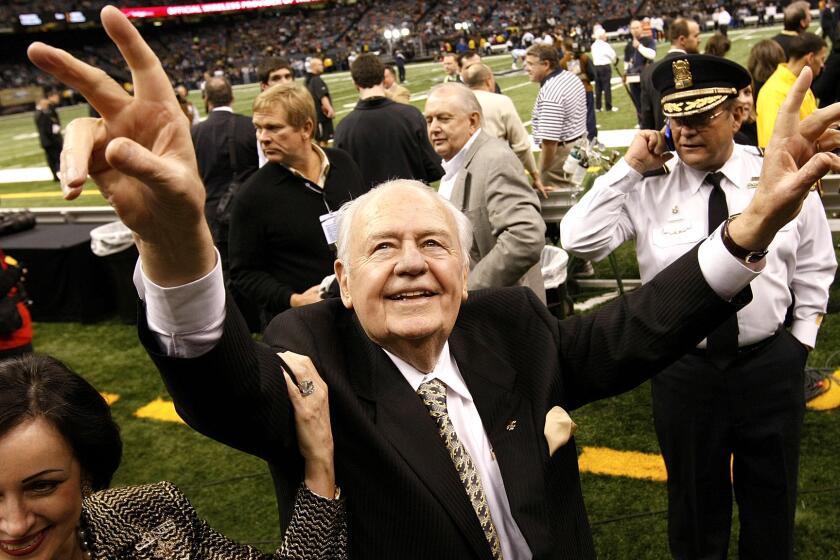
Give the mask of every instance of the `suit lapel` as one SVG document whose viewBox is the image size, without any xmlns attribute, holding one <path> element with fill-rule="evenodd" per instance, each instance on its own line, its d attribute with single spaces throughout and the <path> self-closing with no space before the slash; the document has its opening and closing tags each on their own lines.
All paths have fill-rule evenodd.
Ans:
<svg viewBox="0 0 840 560">
<path fill-rule="evenodd" d="M 445 446 L 438 433 L 437 427 L 420 399 L 387 355 L 365 335 L 355 318 L 356 344 L 349 344 L 349 372 L 353 387 L 360 399 L 373 408 L 373 419 L 380 434 L 387 439 L 405 461 L 406 467 L 413 471 L 436 499 L 441 503 L 479 558 L 491 559 L 490 548 Z"/>
<path fill-rule="evenodd" d="M 510 508 L 516 522 L 535 556 L 542 546 L 551 542 L 551 536 L 547 531 L 549 513 L 545 496 L 545 485 L 543 476 L 523 476 L 523 473 L 542 473 L 544 468 L 537 451 L 541 445 L 547 451 L 547 445 L 543 436 L 544 424 L 537 425 L 535 419 L 542 416 L 534 413 L 531 401 L 516 390 L 517 373 L 510 364 L 476 336 L 460 329 L 457 324 L 450 338 L 450 349 L 474 401 L 499 466 Z"/>
</svg>

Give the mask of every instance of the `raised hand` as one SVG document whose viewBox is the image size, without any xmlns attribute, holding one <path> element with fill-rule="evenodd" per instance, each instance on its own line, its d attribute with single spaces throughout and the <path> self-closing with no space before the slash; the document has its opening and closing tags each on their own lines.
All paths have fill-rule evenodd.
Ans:
<svg viewBox="0 0 840 560">
<path fill-rule="evenodd" d="M 633 139 L 630 146 L 625 154 L 624 159 L 633 169 L 642 174 L 661 167 L 674 156 L 668 150 L 664 136 L 661 132 L 652 130 L 641 130 Z"/>
<path fill-rule="evenodd" d="M 198 172 L 188 123 L 180 109 L 168 78 L 157 57 L 132 24 L 115 7 L 107 6 L 100 12 L 103 26 L 124 57 L 132 73 L 134 97 L 127 93 L 103 71 L 86 64 L 66 52 L 41 43 L 32 43 L 27 52 L 34 65 L 81 92 L 102 117 L 98 119 L 76 119 L 67 127 L 61 159 L 62 188 L 67 199 L 77 198 L 89 173 L 125 224 L 135 232 L 145 272 L 150 279 L 163 286 L 181 285 L 202 276 L 215 266 L 215 254 L 203 211 L 205 191 Z"/>
<path fill-rule="evenodd" d="M 329 411 L 328 388 L 310 359 L 306 356 L 290 352 L 278 353 L 292 371 L 283 371 L 290 400 L 294 410 L 296 430 L 301 456 L 305 459 L 304 474 L 306 483 L 310 490 L 324 497 L 331 498 L 335 493 L 334 448 Z M 291 379 L 293 375 L 296 383 Z"/>
<path fill-rule="evenodd" d="M 800 122 L 799 109 L 812 80 L 811 70 L 806 67 L 799 76 L 780 109 L 770 142 L 765 152 L 764 162 L 757 190 L 750 204 L 739 217 L 730 224 L 729 231 L 731 238 L 741 247 L 752 250 L 762 250 L 768 247 L 777 231 L 784 225 L 796 217 L 806 196 L 816 181 L 831 171 L 840 172 L 840 157 L 826 151 L 840 147 L 840 132 L 828 128 L 840 119 L 840 102 L 819 110 Z"/>
</svg>

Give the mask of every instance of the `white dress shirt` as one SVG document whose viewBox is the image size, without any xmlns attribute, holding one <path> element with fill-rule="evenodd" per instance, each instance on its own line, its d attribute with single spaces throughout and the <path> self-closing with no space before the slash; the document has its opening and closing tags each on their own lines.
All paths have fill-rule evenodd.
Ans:
<svg viewBox="0 0 840 560">
<path fill-rule="evenodd" d="M 446 385 L 447 410 L 458 437 L 469 453 L 479 473 L 493 522 L 498 534 L 504 558 L 528 560 L 532 555 L 526 541 L 512 515 L 502 477 L 489 440 L 474 402 L 446 342 L 435 367 L 431 373 L 424 374 L 397 356 L 385 350 L 386 355 L 391 359 L 415 392 L 421 384 L 429 380 L 438 379 Z"/>
<path fill-rule="evenodd" d="M 617 59 L 616 53 L 612 46 L 605 41 L 598 39 L 592 43 L 591 50 L 593 65 L 598 66 L 608 65 L 611 66 Z"/>
<path fill-rule="evenodd" d="M 463 168 L 467 153 L 481 131 L 480 127 L 469 139 L 457 154 L 447 161 L 442 159 L 441 164 L 445 172 L 439 183 L 438 193 L 448 200 L 451 200 L 452 193 L 458 172 Z"/>
<path fill-rule="evenodd" d="M 566 215 L 561 224 L 561 243 L 565 249 L 584 258 L 598 260 L 603 258 L 627 240 L 634 239 L 642 282 L 646 282 L 708 235 L 708 202 L 712 187 L 704 181 L 707 173 L 693 169 L 677 159 L 670 174 L 644 178 L 622 159 L 606 174 L 598 178 L 593 187 Z M 742 347 L 762 340 L 777 332 L 791 302 L 791 290 L 796 294 L 792 334 L 801 342 L 813 348 L 822 317 L 826 310 L 829 287 L 833 279 L 836 263 L 830 231 L 823 207 L 816 193 L 810 193 L 798 217 L 783 227 L 769 247 L 765 271 L 752 285 L 753 301 L 738 313 L 739 343 Z M 741 213 L 753 197 L 763 159 L 750 147 L 734 145 L 733 154 L 720 171 L 724 174 L 721 185 L 726 195 L 729 214 Z"/>
</svg>

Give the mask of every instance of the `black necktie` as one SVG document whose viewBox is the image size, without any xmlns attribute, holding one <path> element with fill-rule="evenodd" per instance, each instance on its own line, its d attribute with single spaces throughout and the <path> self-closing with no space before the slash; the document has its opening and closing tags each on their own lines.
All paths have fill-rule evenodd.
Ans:
<svg viewBox="0 0 840 560">
<path fill-rule="evenodd" d="M 707 358 L 720 369 L 726 368 L 737 356 L 739 331 L 736 314 L 732 314 L 714 331 L 707 336 Z M 721 186 L 722 172 L 709 173 L 704 181 L 712 185 L 708 206 L 708 233 L 712 234 L 729 216 L 725 193 Z"/>
</svg>

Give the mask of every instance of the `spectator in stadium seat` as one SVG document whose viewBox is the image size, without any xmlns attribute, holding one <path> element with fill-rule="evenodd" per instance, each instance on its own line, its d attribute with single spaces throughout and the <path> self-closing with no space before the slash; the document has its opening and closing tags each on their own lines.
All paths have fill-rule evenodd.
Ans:
<svg viewBox="0 0 840 560">
<path fill-rule="evenodd" d="M 302 85 L 293 82 L 277 84 L 260 93 L 254 100 L 252 119 L 260 142 L 269 162 L 250 177 L 242 187 L 233 205 L 230 229 L 230 268 L 233 285 L 262 309 L 265 319 L 292 307 L 299 307 L 322 300 L 320 285 L 331 274 L 334 257 L 330 247 L 334 240 L 327 238 L 320 218 L 326 219 L 345 202 L 366 192 L 359 169 L 347 153 L 340 150 L 319 147 L 314 141 L 317 118 L 311 96 Z"/>
<path fill-rule="evenodd" d="M 60 156 L 63 146 L 63 138 L 61 132 L 61 123 L 56 108 L 59 102 L 59 94 L 57 90 L 48 90 L 45 97 L 37 102 L 34 116 L 40 144 L 46 155 L 48 165 L 53 177 L 53 181 L 59 182 L 58 174 L 60 167 Z"/>
<path fill-rule="evenodd" d="M 321 147 L 326 147 L 332 139 L 334 135 L 333 118 L 335 117 L 335 111 L 332 105 L 330 93 L 326 84 L 321 77 L 324 71 L 324 63 L 322 58 L 318 57 L 311 57 L 309 61 L 309 71 L 306 75 L 305 81 L 307 89 L 309 90 L 315 104 L 317 116 L 317 127 L 315 131 L 315 139 Z"/>
<path fill-rule="evenodd" d="M 476 97 L 464 84 L 441 84 L 431 90 L 424 109 L 429 137 L 436 152 L 443 160 L 445 174 L 441 180 L 438 192 L 469 217 L 473 227 L 474 238 L 470 253 L 470 270 L 468 283 L 469 289 L 526 285 L 544 302 L 545 294 L 539 262 L 543 246 L 545 225 L 539 212 L 539 199 L 527 182 L 522 164 L 506 143 L 482 131 L 482 109 Z"/>
<path fill-rule="evenodd" d="M 360 169 L 364 185 L 369 188 L 392 179 L 415 179 L 428 184 L 438 180 L 443 176 L 440 159 L 432 148 L 426 133 L 426 125 L 422 113 L 414 106 L 395 102 L 386 96 L 383 84 L 385 66 L 375 54 L 365 53 L 358 56 L 351 66 L 351 76 L 360 98 L 354 109 L 339 123 L 335 136 L 335 147 L 348 152 Z"/>
<path fill-rule="evenodd" d="M 284 372 L 302 454 L 306 456 L 305 481 L 297 488 L 295 510 L 283 543 L 274 553 L 264 553 L 254 547 L 237 543 L 214 530 L 198 514 L 182 491 L 170 482 L 108 488 L 121 461 L 123 448 L 119 430 L 104 397 L 82 377 L 54 358 L 32 354 L 0 362 L 0 493 L 4 503 L 0 510 L 0 554 L 3 558 L 98 559 L 153 559 L 194 558 L 236 560 L 347 559 L 346 513 L 335 482 L 332 436 L 326 386 L 314 369 L 301 364 L 302 357 L 284 352 L 282 357 L 297 366 L 288 373 Z M 307 395 L 294 384 L 290 376 L 312 383 L 312 393 Z"/>
<path fill-rule="evenodd" d="M 394 101 L 405 104 L 409 104 L 411 99 L 411 92 L 405 87 L 397 83 L 396 82 L 396 76 L 393 67 L 389 65 L 385 65 L 384 72 L 383 87 L 385 91 L 385 95 Z"/>
<path fill-rule="evenodd" d="M 790 89 L 803 69 L 807 66 L 811 69 L 812 74 L 815 78 L 819 76 L 823 68 L 826 57 L 826 46 L 824 40 L 815 34 L 807 32 L 791 39 L 788 45 L 788 63 L 780 64 L 764 85 L 758 95 L 756 108 L 757 112 L 757 127 L 759 147 L 763 148 L 767 146 L 770 139 L 779 109 L 787 96 Z M 817 109 L 816 97 L 809 89 L 800 109 L 800 117 L 802 120 Z"/>
<path fill-rule="evenodd" d="M 532 150 L 532 143 L 513 102 L 509 97 L 495 93 L 493 85 L 495 81 L 492 70 L 484 64 L 475 64 L 466 69 L 463 75 L 464 84 L 472 90 L 482 108 L 482 130 L 492 136 L 506 141 L 522 163 L 525 169 L 531 177 L 533 187 L 547 197 L 548 195 L 542 183 Z"/>
<path fill-rule="evenodd" d="M 295 81 L 293 68 L 287 59 L 279 57 L 271 57 L 262 61 L 257 70 L 257 78 L 260 84 L 260 91 L 264 91 L 269 87 L 278 83 L 290 83 Z M 269 161 L 263 152 L 261 144 L 257 142 L 257 147 L 259 167 L 263 166 Z"/>
<path fill-rule="evenodd" d="M 671 46 L 662 60 L 658 61 L 652 65 L 646 66 L 642 73 L 641 81 L 640 114 L 640 129 L 661 130 L 665 124 L 659 94 L 653 86 L 651 77 L 654 68 L 662 64 L 667 64 L 672 59 L 684 54 L 695 54 L 699 52 L 700 36 L 700 28 L 696 21 L 683 18 L 677 18 L 670 24 L 669 33 Z"/>
<path fill-rule="evenodd" d="M 786 60 L 790 58 L 789 48 L 792 40 L 796 37 L 807 31 L 811 23 L 810 3 L 804 0 L 800 0 L 791 3 L 784 8 L 783 13 L 784 17 L 783 24 L 783 30 L 772 38 L 781 45 L 785 53 Z"/>
<path fill-rule="evenodd" d="M 582 82 L 573 74 L 559 67 L 559 58 L 556 50 L 551 45 L 537 44 L 529 48 L 526 54 L 525 67 L 531 81 L 541 85 L 532 112 L 532 128 L 534 140 L 541 146 L 540 167 L 541 180 L 545 188 L 564 187 L 574 186 L 568 179 L 563 169 L 566 160 L 576 142 L 587 133 L 586 120 L 587 116 L 586 93 Z"/>
</svg>

